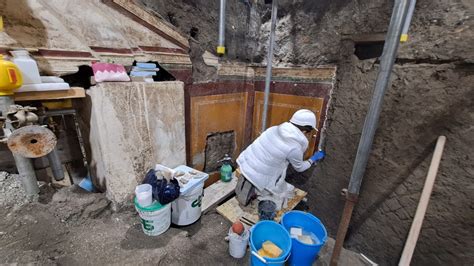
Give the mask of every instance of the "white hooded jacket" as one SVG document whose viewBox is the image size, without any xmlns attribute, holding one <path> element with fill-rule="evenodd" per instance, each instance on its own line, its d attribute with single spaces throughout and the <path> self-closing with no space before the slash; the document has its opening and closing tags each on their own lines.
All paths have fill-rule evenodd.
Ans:
<svg viewBox="0 0 474 266">
<path fill-rule="evenodd" d="M 265 131 L 249 146 L 240 154 L 237 160 L 241 173 L 260 191 L 267 189 L 272 190 L 281 177 L 284 181 L 288 164 L 291 163 L 294 169 L 299 172 L 303 172 L 311 166 L 311 161 L 303 161 L 304 154 L 309 144 L 308 140 L 302 131 L 290 123 L 286 122 L 277 126 L 273 126 Z"/>
</svg>

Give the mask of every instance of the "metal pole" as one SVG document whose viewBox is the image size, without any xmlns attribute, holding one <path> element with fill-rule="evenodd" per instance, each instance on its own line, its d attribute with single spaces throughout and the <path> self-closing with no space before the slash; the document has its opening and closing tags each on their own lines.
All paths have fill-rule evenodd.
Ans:
<svg viewBox="0 0 474 266">
<path fill-rule="evenodd" d="M 408 41 L 408 32 L 414 12 L 416 3 L 416 0 L 408 0 L 410 1 L 407 14 L 405 20 L 402 30 L 401 38 L 400 40 L 401 42 L 405 42 Z"/>
<path fill-rule="evenodd" d="M 31 159 L 18 155 L 13 154 L 16 166 L 20 176 L 21 181 L 25 190 L 27 196 L 30 201 L 36 201 L 38 198 L 39 190 L 33 165 Z M 2 116 L 6 117 L 9 107 L 14 104 L 13 98 L 9 96 L 0 96 L 0 109 Z"/>
<path fill-rule="evenodd" d="M 20 178 L 24 188 L 27 196 L 30 201 L 36 201 L 39 193 L 39 188 L 37 182 L 34 168 L 31 159 L 23 157 L 19 155 L 13 154 L 18 172 L 19 172 Z"/>
<path fill-rule="evenodd" d="M 65 177 L 61 161 L 60 161 L 56 147 L 47 155 L 47 157 L 49 162 L 49 166 L 50 166 L 54 177 L 56 181 L 60 181 L 64 179 Z"/>
<path fill-rule="evenodd" d="M 353 209 L 358 197 L 362 180 L 369 157 L 382 106 L 384 95 L 389 83 L 391 74 L 396 57 L 403 25 L 407 14 L 408 0 L 395 0 L 391 19 L 386 38 L 383 53 L 380 62 L 379 70 L 376 81 L 373 95 L 363 128 L 352 172 L 346 197 L 346 203 L 337 234 L 336 241 L 330 263 L 332 265 L 337 265 L 339 257 L 349 224 Z"/>
<path fill-rule="evenodd" d="M 219 37 L 218 41 L 217 54 L 222 55 L 226 54 L 225 53 L 225 14 L 226 4 L 226 0 L 220 0 L 220 5 L 219 24 Z"/>
<path fill-rule="evenodd" d="M 271 25 L 271 29 L 269 38 L 269 42 L 267 54 L 267 59 L 266 74 L 265 81 L 264 102 L 262 114 L 262 128 L 261 132 L 265 131 L 267 124 L 267 118 L 269 98 L 270 90 L 270 86 L 272 71 L 273 50 L 274 48 L 274 38 L 276 25 L 278 6 L 278 0 L 272 0 Z"/>
</svg>

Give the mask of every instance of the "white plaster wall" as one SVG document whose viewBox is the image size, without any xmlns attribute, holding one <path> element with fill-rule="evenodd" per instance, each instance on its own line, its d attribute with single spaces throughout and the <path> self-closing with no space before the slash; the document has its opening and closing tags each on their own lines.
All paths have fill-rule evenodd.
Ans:
<svg viewBox="0 0 474 266">
<path fill-rule="evenodd" d="M 180 48 L 144 26 L 122 14 L 98 0 L 1 0 L 0 5 L 0 13 L 5 19 L 5 31 L 0 32 L 0 47 L 46 48 L 56 50 L 81 51 L 90 51 L 89 46 L 96 46 L 112 48 L 132 48 L 140 46 L 154 46 L 172 48 Z"/>
<path fill-rule="evenodd" d="M 91 172 L 95 179 L 95 183 L 100 184 L 106 188 L 107 197 L 115 203 L 123 204 L 130 200 L 136 186 L 143 178 L 148 169 L 159 163 L 172 167 L 185 163 L 184 83 L 180 82 L 168 82 L 146 83 L 128 82 L 130 83 L 102 83 L 88 90 L 88 97 L 90 97 L 91 109 L 89 141 L 91 148 Z"/>
</svg>

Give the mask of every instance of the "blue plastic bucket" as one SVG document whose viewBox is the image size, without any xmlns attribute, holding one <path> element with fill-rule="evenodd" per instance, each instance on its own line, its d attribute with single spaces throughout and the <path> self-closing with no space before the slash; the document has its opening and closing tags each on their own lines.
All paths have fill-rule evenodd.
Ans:
<svg viewBox="0 0 474 266">
<path fill-rule="evenodd" d="M 292 244 L 290 236 L 287 230 L 281 225 L 273 221 L 261 221 L 255 224 L 251 230 L 250 242 L 251 252 L 252 250 L 251 259 L 251 266 L 272 265 L 284 265 L 288 258 L 291 250 Z M 272 242 L 279 247 L 283 251 L 281 255 L 277 258 L 264 258 L 265 262 L 259 259 L 254 253 L 258 252 L 259 249 L 261 249 L 263 243 L 268 240 Z"/>
<path fill-rule="evenodd" d="M 297 266 L 311 265 L 315 261 L 320 250 L 327 240 L 327 232 L 324 226 L 319 219 L 312 214 L 300 211 L 290 211 L 282 216 L 281 223 L 289 233 L 292 227 L 301 228 L 302 230 L 313 234 L 319 241 L 313 244 L 306 244 L 293 237 L 292 240 L 292 248 L 290 260 L 290 265 L 299 265 Z"/>
</svg>

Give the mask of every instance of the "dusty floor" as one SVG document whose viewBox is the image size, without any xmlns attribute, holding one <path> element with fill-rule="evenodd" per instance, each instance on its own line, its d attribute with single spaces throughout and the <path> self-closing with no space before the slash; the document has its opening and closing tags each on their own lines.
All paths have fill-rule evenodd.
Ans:
<svg viewBox="0 0 474 266">
<path fill-rule="evenodd" d="M 9 175 L 2 173 L 0 181 L 1 198 L 0 205 L 0 239 L 0 264 L 11 263 L 32 263 L 44 265 L 60 264 L 73 265 L 93 264 L 97 265 L 108 264 L 149 264 L 172 265 L 246 265 L 250 261 L 248 256 L 240 260 L 234 259 L 228 255 L 228 246 L 224 238 L 231 224 L 216 212 L 207 213 L 196 223 L 190 226 L 179 228 L 170 228 L 165 234 L 155 237 L 148 237 L 142 233 L 138 218 L 134 210 L 130 209 L 115 213 L 110 211 L 109 203 L 102 194 L 87 193 L 76 187 L 64 188 L 56 191 L 47 185 L 43 185 L 40 203 L 27 203 L 14 197 L 23 197 L 23 192 L 16 175 Z M 349 251 L 343 251 L 341 265 L 365 265 L 359 255 Z M 331 238 L 321 253 L 321 257 L 315 265 L 327 265 L 330 255 L 328 251 L 332 249 L 333 241 Z"/>
</svg>

